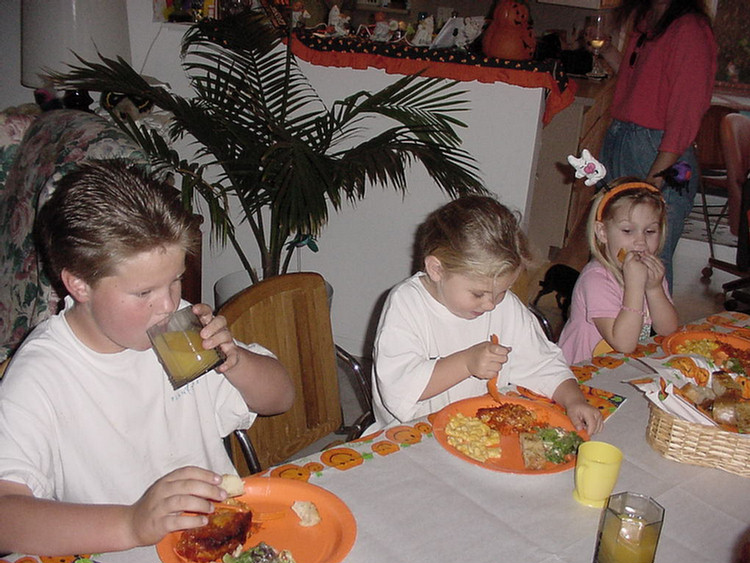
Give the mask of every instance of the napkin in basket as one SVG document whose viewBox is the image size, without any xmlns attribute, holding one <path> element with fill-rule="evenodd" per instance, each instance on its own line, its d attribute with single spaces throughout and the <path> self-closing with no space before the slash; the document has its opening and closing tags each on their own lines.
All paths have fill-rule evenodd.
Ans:
<svg viewBox="0 0 750 563">
<path fill-rule="evenodd" d="M 654 375 L 631 379 L 626 381 L 643 392 L 647 399 L 663 410 L 683 420 L 703 425 L 718 426 L 717 422 L 679 394 L 679 390 L 689 383 L 702 386 L 710 385 L 711 375 L 715 368 L 714 364 L 701 355 L 678 354 L 659 359 L 642 359 L 641 361 L 653 369 Z"/>
</svg>

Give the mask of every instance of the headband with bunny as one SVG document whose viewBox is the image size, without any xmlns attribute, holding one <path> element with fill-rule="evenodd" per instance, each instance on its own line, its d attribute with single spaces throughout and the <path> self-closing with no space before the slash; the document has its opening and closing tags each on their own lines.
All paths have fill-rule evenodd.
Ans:
<svg viewBox="0 0 750 563">
<path fill-rule="evenodd" d="M 596 160 L 587 149 L 583 149 L 580 158 L 576 158 L 573 154 L 568 156 L 568 162 L 575 168 L 575 178 L 587 178 L 584 182 L 586 186 L 595 186 L 595 192 L 606 190 L 605 195 L 600 199 L 596 211 L 596 220 L 601 221 L 604 210 L 613 197 L 626 191 L 644 189 L 654 192 L 663 198 L 661 190 L 649 183 L 641 181 L 632 181 L 621 184 L 613 188 L 605 181 L 607 171 L 603 164 Z M 689 164 L 679 160 L 676 164 L 657 174 L 656 176 L 664 177 L 666 182 L 680 191 L 685 188 L 692 174 L 692 170 Z"/>
</svg>

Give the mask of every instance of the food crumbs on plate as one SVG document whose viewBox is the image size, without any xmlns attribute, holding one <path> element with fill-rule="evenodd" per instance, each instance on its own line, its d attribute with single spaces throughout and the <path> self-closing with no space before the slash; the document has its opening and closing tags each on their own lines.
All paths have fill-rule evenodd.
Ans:
<svg viewBox="0 0 750 563">
<path fill-rule="evenodd" d="M 300 501 L 298 500 L 293 503 L 291 508 L 300 519 L 300 525 L 304 527 L 309 527 L 317 525 L 322 520 L 315 504 L 309 501 Z"/>
</svg>

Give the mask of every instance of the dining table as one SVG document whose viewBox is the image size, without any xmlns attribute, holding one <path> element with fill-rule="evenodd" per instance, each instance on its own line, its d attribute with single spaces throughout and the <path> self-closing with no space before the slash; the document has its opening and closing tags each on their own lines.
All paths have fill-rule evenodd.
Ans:
<svg viewBox="0 0 750 563">
<path fill-rule="evenodd" d="M 455 455 L 444 446 L 433 431 L 434 415 L 403 423 L 394 424 L 381 431 L 275 467 L 249 479 L 270 477 L 304 482 L 330 492 L 347 506 L 357 527 L 350 547 L 333 560 L 354 563 L 470 562 L 589 563 L 593 558 L 602 509 L 581 505 L 573 498 L 574 468 L 551 472 L 512 472 L 493 470 Z M 641 358 L 658 358 L 665 355 L 658 336 L 629 354 L 612 353 L 572 366 L 583 388 L 610 400 L 599 407 L 608 412 L 602 431 L 591 438 L 615 445 L 624 453 L 614 492 L 630 491 L 650 496 L 666 509 L 655 559 L 655 563 L 745 563 L 750 560 L 750 478 L 725 470 L 666 459 L 649 445 L 645 436 L 649 419 L 649 402 L 629 380 L 645 375 Z M 724 312 L 698 320 L 680 329 L 742 334 L 750 334 L 750 316 L 737 312 Z M 99 563 L 160 563 L 158 551 L 152 546 L 127 551 L 71 557 L 65 561 L 93 561 Z M 62 560 L 16 554 L 0 559 L 0 563 L 45 563 Z M 323 560 L 317 554 L 318 544 L 293 553 L 298 563 Z M 344 541 L 334 535 L 329 541 Z"/>
</svg>

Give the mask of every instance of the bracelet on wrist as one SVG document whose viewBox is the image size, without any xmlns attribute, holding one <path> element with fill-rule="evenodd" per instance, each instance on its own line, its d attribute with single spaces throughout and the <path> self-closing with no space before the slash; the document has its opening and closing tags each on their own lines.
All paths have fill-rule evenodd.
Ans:
<svg viewBox="0 0 750 563">
<path fill-rule="evenodd" d="M 626 306 L 621 306 L 620 310 L 636 313 L 640 315 L 645 318 L 646 316 L 645 312 L 642 310 L 638 310 L 638 309 Z"/>
</svg>

